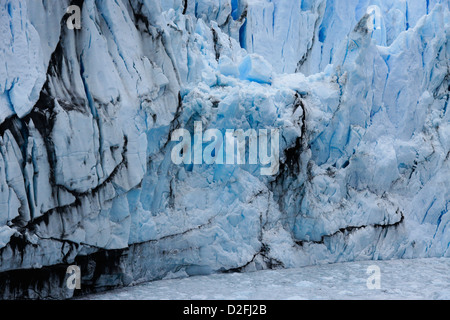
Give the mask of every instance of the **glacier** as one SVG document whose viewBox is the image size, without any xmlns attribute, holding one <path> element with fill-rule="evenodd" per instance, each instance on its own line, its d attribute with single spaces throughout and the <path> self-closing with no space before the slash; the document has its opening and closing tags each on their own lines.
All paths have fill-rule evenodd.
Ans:
<svg viewBox="0 0 450 320">
<path fill-rule="evenodd" d="M 352 261 L 450 257 L 450 125 L 448 107 L 450 92 L 450 13 L 448 0 L 351 0 L 220 0 L 73 0 L 4 0 L 0 5 L 0 142 L 0 298 L 68 298 L 80 293 L 65 287 L 67 266 L 81 266 L 83 294 L 153 280 L 228 272 L 240 272 Z M 171 134 L 180 127 L 193 132 L 196 121 L 205 129 L 280 130 L 279 168 L 275 175 L 261 175 L 262 165 L 173 164 Z M 72 13 L 66 9 L 73 4 L 81 9 L 81 29 L 69 29 L 66 23 Z"/>
</svg>

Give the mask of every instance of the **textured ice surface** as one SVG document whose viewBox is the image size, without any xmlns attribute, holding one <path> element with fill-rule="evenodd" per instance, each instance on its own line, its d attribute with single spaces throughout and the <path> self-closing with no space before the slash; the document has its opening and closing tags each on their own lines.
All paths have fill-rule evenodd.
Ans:
<svg viewBox="0 0 450 320">
<path fill-rule="evenodd" d="M 0 272 L 83 263 L 83 282 L 98 287 L 164 278 L 169 275 L 198 275 L 230 270 L 241 271 L 371 259 L 450 257 L 450 194 L 449 43 L 450 17 L 448 1 L 394 0 L 374 1 L 296 0 L 184 1 L 128 1 L 82 0 L 82 30 L 68 30 L 65 1 L 5 0 L 0 7 Z M 280 168 L 275 176 L 261 176 L 262 165 L 175 165 L 171 160 L 171 133 L 181 127 L 193 132 L 194 122 L 201 122 L 203 129 L 280 130 Z"/>
<path fill-rule="evenodd" d="M 450 276 L 448 272 L 450 265 L 449 259 L 432 259 L 423 259 L 342 263 L 330 265 L 310 266 L 297 269 L 281 270 L 269 270 L 243 274 L 227 274 L 193 277 L 185 279 L 163 280 L 100 294 L 88 295 L 82 299 L 101 300 L 252 300 L 341 300 L 345 299 L 370 300 L 431 300 L 448 300 L 450 296 Z M 380 271 L 380 289 L 370 289 L 366 286 L 370 275 L 366 272 L 370 266 L 377 266 Z"/>
<path fill-rule="evenodd" d="M 260 83 L 271 83 L 272 75 L 272 66 L 262 57 L 256 54 L 252 54 L 245 57 L 242 61 L 239 67 L 240 75 L 241 79 L 248 80 Z"/>
</svg>

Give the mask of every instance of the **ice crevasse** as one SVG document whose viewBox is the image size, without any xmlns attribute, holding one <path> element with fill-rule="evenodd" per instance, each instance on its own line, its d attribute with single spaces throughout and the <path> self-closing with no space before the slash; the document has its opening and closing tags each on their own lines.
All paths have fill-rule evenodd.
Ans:
<svg viewBox="0 0 450 320">
<path fill-rule="evenodd" d="M 47 1 L 5 0 L 0 5 L 0 292 L 3 297 L 71 297 L 74 293 L 63 285 L 67 265 L 81 266 L 83 288 L 88 291 L 149 280 L 232 271 L 245 271 L 371 259 L 450 257 L 450 121 L 448 109 L 450 78 L 450 14 L 448 1 L 390 0 L 367 1 L 305 0 L 211 0 Z M 261 165 L 174 164 L 171 157 L 173 131 L 183 128 L 193 133 L 195 123 L 201 123 L 203 129 L 279 130 L 279 167 L 275 175 L 261 175 Z M 81 29 L 67 29 L 71 4 L 81 8 Z M 22 274 L 20 283 L 10 280 Z"/>
</svg>

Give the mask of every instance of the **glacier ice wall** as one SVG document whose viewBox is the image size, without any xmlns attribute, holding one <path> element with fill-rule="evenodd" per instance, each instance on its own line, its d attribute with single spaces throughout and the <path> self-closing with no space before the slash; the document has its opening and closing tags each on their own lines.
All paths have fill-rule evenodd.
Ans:
<svg viewBox="0 0 450 320">
<path fill-rule="evenodd" d="M 88 291 L 161 278 L 359 260 L 450 256 L 449 204 L 450 198 L 449 54 L 450 18 L 448 1 L 391 0 L 338 2 L 334 0 L 285 1 L 251 0 L 46 1 L 4 0 L 0 6 L 0 289 L 1 297 L 68 297 L 74 294 L 64 286 L 65 267 L 74 264 L 82 266 L 83 290 Z M 171 160 L 171 133 L 180 127 L 193 131 L 194 122 L 201 122 L 203 129 L 280 129 L 280 167 L 276 176 L 261 176 L 259 165 L 175 165 Z M 81 9 L 81 30 L 71 30 L 66 27 L 68 5 L 78 5 Z"/>
</svg>

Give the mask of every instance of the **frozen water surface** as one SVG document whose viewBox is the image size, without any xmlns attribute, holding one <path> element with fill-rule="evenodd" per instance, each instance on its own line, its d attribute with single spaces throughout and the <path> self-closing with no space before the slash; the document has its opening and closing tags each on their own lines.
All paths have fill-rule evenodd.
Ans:
<svg viewBox="0 0 450 320">
<path fill-rule="evenodd" d="M 450 259 L 442 258 L 425 259 L 353 262 L 304 267 L 295 269 L 269 270 L 247 273 L 220 274 L 179 279 L 162 280 L 84 297 L 83 299 L 110 300 L 128 300 L 132 299 L 147 300 L 258 300 L 345 299 L 450 299 Z M 367 282 L 370 275 L 367 271 L 372 265 L 380 268 L 380 289 L 368 289 Z"/>
</svg>

